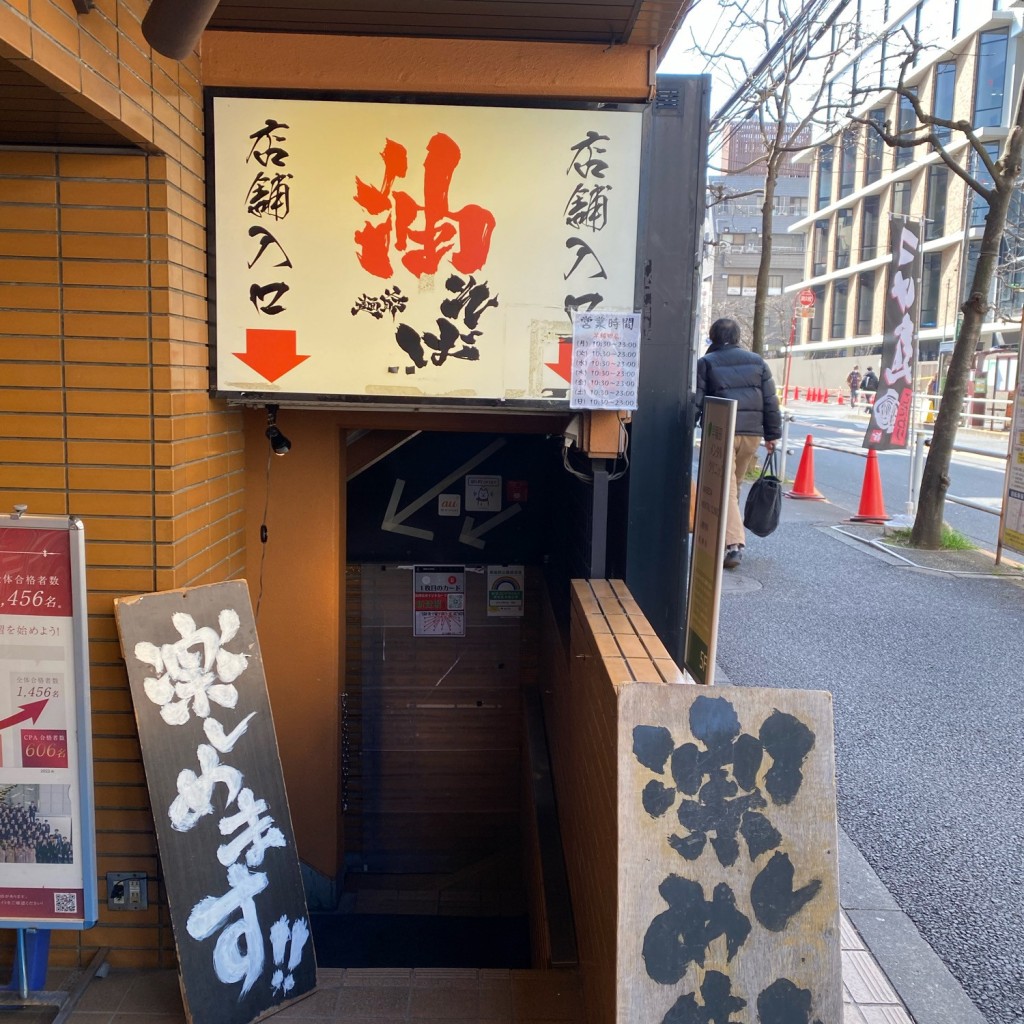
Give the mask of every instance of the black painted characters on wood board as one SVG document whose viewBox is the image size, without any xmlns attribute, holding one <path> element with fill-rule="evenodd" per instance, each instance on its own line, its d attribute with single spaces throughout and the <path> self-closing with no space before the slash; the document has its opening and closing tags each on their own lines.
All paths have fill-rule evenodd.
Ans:
<svg viewBox="0 0 1024 1024">
<path fill-rule="evenodd" d="M 655 775 L 645 786 L 640 799 L 649 817 L 677 822 L 665 840 L 681 860 L 680 874 L 670 873 L 657 888 L 667 908 L 653 919 L 645 933 L 642 950 L 647 975 L 660 985 L 678 985 L 692 963 L 702 969 L 700 991 L 683 994 L 664 1016 L 661 1024 L 822 1024 L 812 1018 L 812 993 L 781 976 L 761 991 L 751 1008 L 747 994 L 733 991 L 733 979 L 716 970 L 703 971 L 711 943 L 724 936 L 728 963 L 733 961 L 748 940 L 755 923 L 773 934 L 786 933 L 791 921 L 821 892 L 822 880 L 812 879 L 796 887 L 796 871 L 780 831 L 772 820 L 772 808 L 790 805 L 801 791 L 804 763 L 815 744 L 815 733 L 795 716 L 776 709 L 762 721 L 756 735 L 743 731 L 734 704 L 725 697 L 699 696 L 688 711 L 691 740 L 677 746 L 669 728 L 641 724 L 633 729 L 633 753 L 638 762 Z M 716 883 L 709 899 L 702 884 L 688 877 L 683 865 L 712 855 L 724 873 L 745 858 L 757 870 L 746 897 L 755 922 L 738 905 L 736 892 L 726 880 Z"/>
</svg>

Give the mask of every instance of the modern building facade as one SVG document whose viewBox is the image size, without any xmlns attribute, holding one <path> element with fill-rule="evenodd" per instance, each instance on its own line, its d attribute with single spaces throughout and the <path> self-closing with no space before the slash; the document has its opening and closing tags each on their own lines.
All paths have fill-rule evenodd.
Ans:
<svg viewBox="0 0 1024 1024">
<path fill-rule="evenodd" d="M 854 357 L 863 364 L 880 351 L 886 270 L 890 255 L 888 225 L 891 214 L 923 220 L 925 237 L 920 330 L 920 361 L 938 369 L 943 354 L 951 350 L 957 328 L 958 311 L 969 290 L 985 218 L 986 204 L 925 145 L 911 149 L 887 147 L 868 125 L 847 121 L 837 132 L 818 139 L 809 154 L 813 167 L 809 214 L 792 227 L 807 238 L 804 274 L 794 289 L 811 289 L 816 297 L 813 317 L 800 328 L 793 366 L 796 383 L 813 370 L 810 382 L 839 387 Z M 915 89 L 925 109 L 941 117 L 970 123 L 991 154 L 997 154 L 1013 117 L 1024 71 L 1021 5 L 1004 0 L 926 0 L 904 3 L 884 3 L 882 37 L 865 35 L 863 46 L 833 79 L 829 91 L 837 110 L 852 94 L 856 116 L 908 129 L 916 122 L 912 107 L 885 87 L 895 82 L 912 38 L 922 45 L 915 62 L 907 69 L 905 83 Z M 1014 204 L 999 269 L 990 297 L 991 313 L 983 329 L 981 347 L 1018 347 L 1021 310 L 1020 211 Z M 978 173 L 962 136 L 954 131 L 939 130 L 953 159 Z"/>
</svg>

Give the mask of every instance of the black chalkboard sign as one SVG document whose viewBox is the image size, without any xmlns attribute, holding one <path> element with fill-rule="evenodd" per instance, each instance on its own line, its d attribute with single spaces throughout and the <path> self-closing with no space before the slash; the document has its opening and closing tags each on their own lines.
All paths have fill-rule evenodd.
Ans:
<svg viewBox="0 0 1024 1024">
<path fill-rule="evenodd" d="M 179 962 L 186 1013 L 195 1024 L 246 1024 L 316 988 L 315 956 L 264 673 L 246 582 L 231 582 L 120 599 L 115 603 L 118 628 L 129 676 Z"/>
</svg>

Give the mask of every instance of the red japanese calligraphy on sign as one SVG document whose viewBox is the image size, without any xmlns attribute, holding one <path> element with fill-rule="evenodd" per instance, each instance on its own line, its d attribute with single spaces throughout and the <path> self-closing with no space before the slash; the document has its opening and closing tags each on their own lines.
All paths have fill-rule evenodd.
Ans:
<svg viewBox="0 0 1024 1024">
<path fill-rule="evenodd" d="M 384 163 L 384 174 L 380 188 L 356 178 L 356 202 L 371 215 L 388 214 L 382 222 L 368 222 L 354 234 L 359 262 L 370 274 L 389 279 L 394 273 L 390 255 L 393 234 L 395 248 L 402 253 L 401 263 L 417 277 L 436 273 L 444 257 L 451 253 L 450 262 L 455 269 L 468 274 L 480 270 L 487 260 L 495 219 L 489 210 L 472 203 L 454 211 L 450 208 L 449 193 L 454 172 L 461 159 L 461 150 L 452 138 L 438 132 L 429 141 L 424 162 L 423 203 L 418 204 L 409 192 L 392 189 L 396 178 L 405 178 L 408 171 L 408 154 L 405 146 L 388 139 L 380 155 Z"/>
</svg>

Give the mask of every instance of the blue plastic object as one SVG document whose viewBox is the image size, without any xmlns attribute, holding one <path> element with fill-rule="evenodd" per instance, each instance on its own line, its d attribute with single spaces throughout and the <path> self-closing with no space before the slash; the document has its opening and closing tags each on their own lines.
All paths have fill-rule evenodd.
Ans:
<svg viewBox="0 0 1024 1024">
<path fill-rule="evenodd" d="M 45 991 L 51 933 L 49 929 L 18 929 L 23 935 L 25 970 L 28 991 Z M 19 964 L 16 956 L 12 969 L 11 982 L 3 990 L 21 990 L 21 981 Z"/>
</svg>

